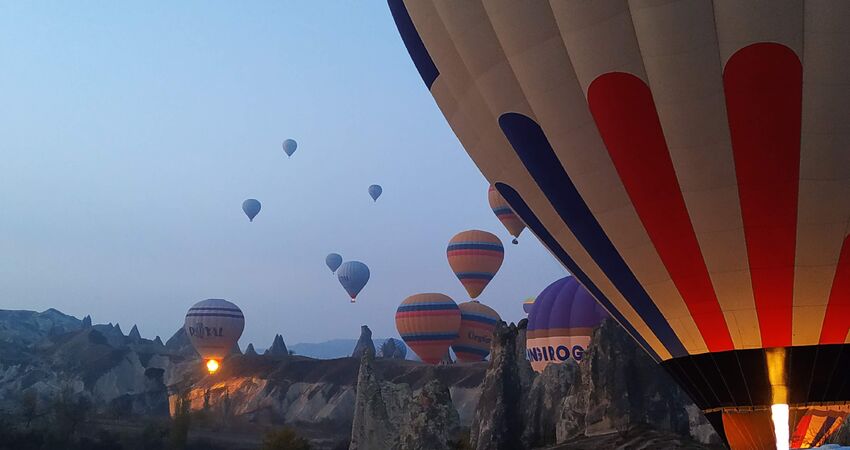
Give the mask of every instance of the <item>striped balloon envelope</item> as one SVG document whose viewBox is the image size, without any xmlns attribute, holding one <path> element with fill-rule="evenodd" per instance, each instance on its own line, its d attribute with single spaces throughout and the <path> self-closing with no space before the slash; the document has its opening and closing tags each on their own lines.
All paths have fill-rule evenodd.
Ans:
<svg viewBox="0 0 850 450">
<path fill-rule="evenodd" d="M 407 298 L 398 307 L 395 318 L 398 332 L 407 345 L 418 355 L 421 360 L 429 364 L 438 364 L 446 354 L 451 344 L 457 339 L 461 322 L 461 313 L 457 304 L 448 296 L 437 293 L 425 293 L 413 295 Z"/>
<path fill-rule="evenodd" d="M 539 294 L 535 301 L 528 318 L 526 341 L 527 356 L 534 370 L 541 373 L 548 364 L 564 362 L 571 359 L 580 362 L 589 346 L 593 329 L 609 316 L 586 289 L 571 275 L 553 282 Z"/>
<path fill-rule="evenodd" d="M 512 242 L 514 245 L 518 243 L 517 239 L 521 233 L 525 228 L 525 224 L 519 219 L 499 192 L 491 185 L 488 190 L 488 198 L 489 204 L 493 212 L 501 222 L 508 232 L 515 238 Z"/>
<path fill-rule="evenodd" d="M 206 299 L 195 304 L 190 308 L 185 317 L 184 328 L 189 339 L 195 349 L 204 360 L 213 360 L 220 361 L 229 354 L 236 344 L 244 329 L 245 321 L 241 309 L 233 303 L 222 299 Z"/>
<path fill-rule="evenodd" d="M 451 346 L 459 362 L 473 362 L 482 361 L 489 355 L 492 342 L 493 333 L 498 323 L 501 319 L 498 313 L 489 307 L 475 300 L 459 304 L 461 316 L 461 323 L 458 337 Z"/>
<path fill-rule="evenodd" d="M 457 234 L 450 241 L 447 248 L 447 256 L 449 265 L 472 299 L 478 297 L 500 268 L 504 257 L 504 249 L 498 237 L 489 232 L 477 230 L 469 230 Z"/>
<path fill-rule="evenodd" d="M 510 0 L 389 0 L 390 11 L 417 70 L 468 154 L 521 220 L 637 341 L 685 389 L 723 437 L 726 418 L 759 412 L 752 420 L 770 420 L 770 409 L 803 409 L 822 404 L 850 404 L 850 294 L 850 88 L 850 1 L 622 0 L 517 2 Z"/>
</svg>

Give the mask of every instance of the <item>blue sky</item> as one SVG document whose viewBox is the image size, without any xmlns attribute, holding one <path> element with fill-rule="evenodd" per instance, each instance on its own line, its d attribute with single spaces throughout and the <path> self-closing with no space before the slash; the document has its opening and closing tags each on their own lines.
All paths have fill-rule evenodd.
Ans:
<svg viewBox="0 0 850 450">
<path fill-rule="evenodd" d="M 177 2 L 0 2 L 0 309 L 44 309 L 51 307 L 79 316 L 90 313 L 96 322 L 118 321 L 126 331 L 137 322 L 143 335 L 169 337 L 192 302 L 218 296 L 238 303 L 246 313 L 247 325 L 241 342 L 266 346 L 278 332 L 290 343 L 356 336 L 362 323 L 369 324 L 376 336 L 395 335 L 394 310 L 406 296 L 421 292 L 444 292 L 460 303 L 467 296 L 446 263 L 445 246 L 452 234 L 472 227 L 496 232 L 506 244 L 506 261 L 498 275 L 480 298 L 511 321 L 522 317 L 520 301 L 566 273 L 527 230 L 516 247 L 486 204 L 487 182 L 460 146 L 415 70 L 396 31 L 385 2 Z M 369 264 L 373 276 L 354 306 L 323 263 L 331 250 Z M 264 208 L 253 224 L 240 211 L 243 199 L 259 198 Z M 299 141 L 299 150 L 288 160 L 279 145 L 288 136 Z M 375 205 L 366 192 L 371 183 L 382 184 L 385 193 Z"/>
</svg>

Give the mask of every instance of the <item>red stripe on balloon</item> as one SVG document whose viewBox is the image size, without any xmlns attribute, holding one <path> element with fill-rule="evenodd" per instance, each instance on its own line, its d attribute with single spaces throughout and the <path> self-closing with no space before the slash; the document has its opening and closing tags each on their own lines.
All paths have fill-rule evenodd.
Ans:
<svg viewBox="0 0 850 450">
<path fill-rule="evenodd" d="M 597 126 L 618 173 L 642 223 L 687 307 L 709 350 L 713 352 L 734 349 L 730 333 L 718 301 L 685 204 L 649 87 L 634 75 L 618 72 L 603 74 L 592 82 L 588 90 L 588 102 Z"/>
<path fill-rule="evenodd" d="M 763 347 L 789 346 L 792 342 L 792 315 L 798 196 L 802 99 L 802 65 L 796 54 L 789 48 L 775 43 L 757 43 L 739 50 L 727 62 L 723 76 L 728 117 L 754 298 L 758 316 Z"/>
<path fill-rule="evenodd" d="M 821 331 L 820 344 L 835 344 L 844 343 L 850 330 L 850 235 L 844 240 L 836 270 Z"/>
<path fill-rule="evenodd" d="M 461 250 L 453 250 L 447 251 L 448 257 L 463 256 L 475 255 L 476 256 L 488 256 L 498 258 L 502 257 L 504 253 L 503 251 L 492 250 L 470 249 L 465 249 Z"/>
</svg>

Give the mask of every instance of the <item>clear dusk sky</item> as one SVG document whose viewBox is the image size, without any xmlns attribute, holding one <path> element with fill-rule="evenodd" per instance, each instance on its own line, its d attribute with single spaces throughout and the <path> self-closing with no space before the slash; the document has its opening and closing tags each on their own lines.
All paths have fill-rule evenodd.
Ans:
<svg viewBox="0 0 850 450">
<path fill-rule="evenodd" d="M 126 333 L 135 322 L 144 336 L 168 338 L 181 324 L 188 306 L 209 297 L 227 298 L 243 307 L 247 325 L 240 343 L 266 347 L 279 332 L 289 344 L 358 336 L 360 324 L 369 324 L 376 337 L 395 336 L 394 314 L 399 301 L 416 292 L 442 292 L 461 302 L 469 299 L 446 263 L 445 244 L 457 232 L 475 227 L 497 233 L 506 245 L 506 258 L 501 270 L 479 299 L 513 322 L 523 317 L 520 303 L 566 273 L 527 230 L 516 247 L 488 207 L 486 181 L 459 144 L 411 63 L 384 1 L 255 1 L 117 2 L 105 1 L 0 2 L 0 309 L 56 309 L 80 317 L 90 313 L 95 322 L 119 322 Z M 354 306 L 323 261 L 329 251 L 367 263 L 373 276 Z M 264 208 L 252 224 L 240 211 L 243 199 L 259 198 Z M 296 138 L 300 147 L 290 160 L 280 148 L 284 138 Z M 366 192 L 371 183 L 382 184 L 385 193 L 375 205 Z"/>
</svg>

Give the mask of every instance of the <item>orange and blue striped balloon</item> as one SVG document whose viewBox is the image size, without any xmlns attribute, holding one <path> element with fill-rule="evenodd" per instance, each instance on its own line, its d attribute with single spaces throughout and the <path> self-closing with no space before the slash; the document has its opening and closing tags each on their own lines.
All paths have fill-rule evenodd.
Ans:
<svg viewBox="0 0 850 450">
<path fill-rule="evenodd" d="M 457 304 L 448 296 L 437 293 L 424 293 L 410 296 L 401 303 L 397 310 L 395 319 L 398 332 L 407 345 L 419 356 L 421 360 L 429 364 L 438 364 L 446 354 L 450 345 L 457 339 L 461 323 L 461 313 Z"/>
<path fill-rule="evenodd" d="M 488 198 L 489 204 L 493 212 L 511 235 L 515 238 L 512 242 L 514 245 L 518 243 L 517 239 L 521 233 L 525 229 L 525 225 L 520 218 L 516 215 L 507 202 L 492 184 L 488 191 Z"/>
<path fill-rule="evenodd" d="M 451 239 L 447 248 L 447 256 L 449 265 L 472 299 L 477 298 L 495 275 L 501 266 L 504 256 L 504 248 L 498 237 L 489 232 L 478 230 L 469 230 L 457 234 Z"/>
<path fill-rule="evenodd" d="M 459 338 L 451 346 L 459 362 L 475 362 L 482 361 L 490 354 L 493 332 L 501 318 L 495 310 L 475 300 L 459 304 L 461 315 Z"/>
</svg>

